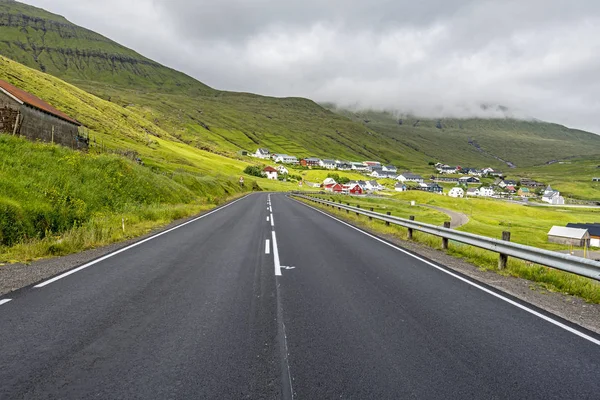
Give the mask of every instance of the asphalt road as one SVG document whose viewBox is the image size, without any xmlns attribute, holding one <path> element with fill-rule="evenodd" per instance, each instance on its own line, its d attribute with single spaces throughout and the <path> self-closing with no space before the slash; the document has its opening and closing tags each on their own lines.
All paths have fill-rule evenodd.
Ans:
<svg viewBox="0 0 600 400">
<path fill-rule="evenodd" d="M 339 398 L 368 399 L 598 399 L 600 395 L 600 341 L 597 336 L 474 283 L 439 266 L 414 256 L 282 195 L 253 194 L 188 224 L 52 280 L 0 298 L 0 399 L 328 399 Z"/>
</svg>

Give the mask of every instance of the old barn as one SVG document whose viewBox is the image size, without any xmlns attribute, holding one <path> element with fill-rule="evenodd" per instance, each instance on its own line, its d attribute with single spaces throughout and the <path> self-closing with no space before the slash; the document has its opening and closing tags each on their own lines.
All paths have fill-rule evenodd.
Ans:
<svg viewBox="0 0 600 400">
<path fill-rule="evenodd" d="M 53 107 L 39 98 L 0 79 L 0 132 L 22 136 L 32 140 L 37 140 L 59 144 L 76 149 L 87 149 L 90 141 L 80 134 L 81 123 Z"/>
</svg>

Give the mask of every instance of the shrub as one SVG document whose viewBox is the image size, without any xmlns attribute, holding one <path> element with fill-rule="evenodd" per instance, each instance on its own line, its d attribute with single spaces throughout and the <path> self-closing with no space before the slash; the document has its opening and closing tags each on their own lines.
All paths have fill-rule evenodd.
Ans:
<svg viewBox="0 0 600 400">
<path fill-rule="evenodd" d="M 244 171 L 245 174 L 258 177 L 262 177 L 262 169 L 258 166 L 254 166 L 250 165 L 245 168 Z"/>
</svg>

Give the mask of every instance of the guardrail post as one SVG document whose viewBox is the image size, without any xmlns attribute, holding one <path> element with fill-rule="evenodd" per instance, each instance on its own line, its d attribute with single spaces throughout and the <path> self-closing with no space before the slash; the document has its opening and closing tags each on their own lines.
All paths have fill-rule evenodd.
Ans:
<svg viewBox="0 0 600 400">
<path fill-rule="evenodd" d="M 360 208 L 360 206 L 361 205 L 357 204 L 357 208 Z M 358 217 L 360 215 L 357 211 L 356 214 Z"/>
<path fill-rule="evenodd" d="M 391 212 L 389 210 L 386 214 L 389 216 L 391 216 Z M 390 225 L 389 221 L 386 221 L 386 226 L 390 226 Z"/>
<path fill-rule="evenodd" d="M 448 242 L 449 242 L 448 238 L 442 237 L 442 247 L 444 250 L 448 250 Z M 444 222 L 444 228 L 450 228 L 450 222 Z"/>
<path fill-rule="evenodd" d="M 413 228 L 408 228 L 408 240 L 413 240 Z M 415 216 L 411 216 L 408 218 L 412 221 L 416 220 L 415 219 Z"/>
<path fill-rule="evenodd" d="M 347 214 L 349 214 L 349 210 L 347 208 L 346 210 Z M 350 206 L 350 203 L 347 203 L 348 206 Z"/>
<path fill-rule="evenodd" d="M 374 211 L 373 207 L 370 207 L 370 211 L 373 212 Z M 372 217 L 370 215 L 369 217 L 369 221 L 372 221 Z"/>
<path fill-rule="evenodd" d="M 505 254 L 499 254 L 499 256 L 498 269 L 501 270 L 505 269 L 507 265 L 508 260 L 508 256 Z M 502 240 L 509 241 L 511 237 L 511 233 L 503 230 L 502 235 Z"/>
</svg>

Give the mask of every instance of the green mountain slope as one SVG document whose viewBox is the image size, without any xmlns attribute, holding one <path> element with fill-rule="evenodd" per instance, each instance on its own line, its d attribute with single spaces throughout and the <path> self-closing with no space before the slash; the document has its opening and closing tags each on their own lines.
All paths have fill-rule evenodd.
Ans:
<svg viewBox="0 0 600 400">
<path fill-rule="evenodd" d="M 403 144 L 430 156 L 431 160 L 439 160 L 446 163 L 467 166 L 484 166 L 482 158 L 491 158 L 490 163 L 507 170 L 513 166 L 524 168 L 541 165 L 554 161 L 578 157 L 600 156 L 600 135 L 545 122 L 510 119 L 445 119 L 435 120 L 410 117 L 400 117 L 390 112 L 368 111 L 354 112 L 338 109 L 329 104 L 329 108 L 343 115 Z"/>
<path fill-rule="evenodd" d="M 430 160 L 475 167 L 489 166 L 509 170 L 508 163 L 518 166 L 517 171 L 544 164 L 552 160 L 579 157 L 600 157 L 600 136 L 552 124 L 512 120 L 441 120 L 429 120 L 403 119 L 401 125 L 393 113 L 340 111 L 331 106 L 323 107 L 307 99 L 293 98 L 274 98 L 245 93 L 236 93 L 214 90 L 190 77 L 154 62 L 102 36 L 73 24 L 62 17 L 15 1 L 0 0 L 0 54 L 63 79 L 104 100 L 102 107 L 111 106 L 109 115 L 118 122 L 131 113 L 141 119 L 136 129 L 124 129 L 113 141 L 110 136 L 118 129 L 113 121 L 100 121 L 107 116 L 101 112 L 91 118 L 81 117 L 82 109 L 65 104 L 67 110 L 93 129 L 98 138 L 121 152 L 133 147 L 136 151 L 149 153 L 153 162 L 158 160 L 144 143 L 148 138 L 161 137 L 161 148 L 177 146 L 187 149 L 201 149 L 211 153 L 233 158 L 240 149 L 253 151 L 258 147 L 267 147 L 273 152 L 290 153 L 300 157 L 313 156 L 361 160 L 369 159 L 394 163 L 401 169 L 413 169 L 424 173 Z M 33 86 L 13 71 L 4 71 L 13 82 L 27 89 Z M 211 163 L 201 163 L 204 174 L 215 166 Z M 135 138 L 133 142 L 123 142 L 121 134 Z M 174 157 L 180 165 L 186 163 L 185 156 Z M 172 168 L 171 159 L 160 167 Z M 587 182 L 587 176 L 581 175 L 581 182 Z"/>
<path fill-rule="evenodd" d="M 204 92 L 212 92 L 209 87 L 180 72 L 167 68 L 138 54 L 134 51 L 118 44 L 92 31 L 76 26 L 62 17 L 38 8 L 10 0 L 0 0 L 0 53 L 23 64 L 71 81 L 95 81 L 139 88 L 159 88 L 163 90 L 188 90 Z"/>
</svg>

